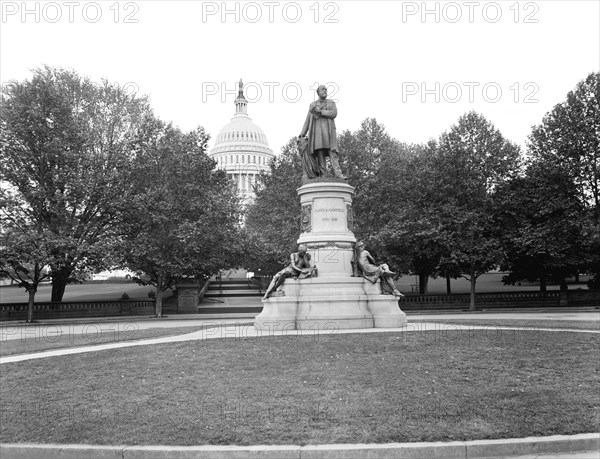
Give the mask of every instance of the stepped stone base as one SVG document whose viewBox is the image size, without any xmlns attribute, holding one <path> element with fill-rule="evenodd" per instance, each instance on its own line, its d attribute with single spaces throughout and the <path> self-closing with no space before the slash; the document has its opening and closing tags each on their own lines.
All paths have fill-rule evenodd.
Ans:
<svg viewBox="0 0 600 459">
<path fill-rule="evenodd" d="M 263 301 L 263 311 L 255 319 L 255 328 L 263 331 L 304 329 L 317 330 L 326 330 L 372 328 L 400 328 L 407 322 L 405 313 L 400 310 L 397 299 L 393 296 L 380 294 L 380 284 L 372 284 L 365 279 L 352 277 L 326 277 L 328 278 L 296 279 L 287 279 L 280 289 L 284 296 L 275 296 Z"/>
</svg>

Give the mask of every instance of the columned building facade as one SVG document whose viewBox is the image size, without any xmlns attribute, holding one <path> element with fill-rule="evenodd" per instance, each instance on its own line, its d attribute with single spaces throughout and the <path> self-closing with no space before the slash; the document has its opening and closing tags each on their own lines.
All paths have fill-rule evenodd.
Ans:
<svg viewBox="0 0 600 459">
<path fill-rule="evenodd" d="M 229 124 L 222 128 L 215 140 L 215 145 L 208 155 L 217 162 L 219 168 L 225 170 L 237 185 L 239 193 L 246 201 L 251 200 L 254 196 L 252 188 L 255 183 L 259 174 L 270 170 L 269 162 L 275 157 L 268 144 L 267 138 L 261 128 L 256 125 L 248 115 L 247 110 L 248 102 L 243 93 L 243 84 L 240 79 L 238 95 L 235 102 L 236 111 Z"/>
</svg>

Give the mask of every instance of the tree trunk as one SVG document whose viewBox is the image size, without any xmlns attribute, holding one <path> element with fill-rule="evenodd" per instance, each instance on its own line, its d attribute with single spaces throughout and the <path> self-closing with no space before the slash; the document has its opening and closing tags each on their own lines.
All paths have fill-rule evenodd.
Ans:
<svg viewBox="0 0 600 459">
<path fill-rule="evenodd" d="M 540 292 L 545 293 L 547 290 L 547 280 L 545 270 L 543 267 L 540 274 Z"/>
<path fill-rule="evenodd" d="M 426 294 L 427 290 L 428 282 L 429 278 L 428 274 L 419 274 L 419 293 L 422 294 Z"/>
<path fill-rule="evenodd" d="M 71 273 L 69 272 L 62 271 L 57 274 L 52 276 L 52 283 L 51 302 L 62 302 L 63 297 L 65 290 L 67 284 Z"/>
<path fill-rule="evenodd" d="M 470 310 L 472 311 L 476 311 L 475 297 L 475 293 L 476 279 L 475 275 L 472 271 L 470 280 L 471 284 L 470 295 Z"/>
<path fill-rule="evenodd" d="M 450 295 L 451 293 L 451 280 L 449 275 L 446 275 L 446 284 L 447 294 Z"/>
<path fill-rule="evenodd" d="M 568 289 L 568 285 L 566 279 L 566 278 L 562 277 L 559 283 L 560 287 L 560 291 L 567 291 Z"/>
<path fill-rule="evenodd" d="M 156 300 L 155 307 L 155 316 L 158 318 L 164 317 L 162 315 L 163 291 L 162 290 L 157 288 Z"/>
<path fill-rule="evenodd" d="M 162 280 L 162 276 L 159 275 L 157 281 L 156 291 L 155 310 L 155 317 L 157 318 L 161 318 L 162 316 L 163 288 L 162 287 L 163 284 Z"/>
<path fill-rule="evenodd" d="M 36 289 L 33 289 L 28 291 L 29 295 L 28 299 L 27 316 L 26 322 L 29 323 L 33 322 L 33 318 L 34 300 L 36 293 Z"/>
</svg>

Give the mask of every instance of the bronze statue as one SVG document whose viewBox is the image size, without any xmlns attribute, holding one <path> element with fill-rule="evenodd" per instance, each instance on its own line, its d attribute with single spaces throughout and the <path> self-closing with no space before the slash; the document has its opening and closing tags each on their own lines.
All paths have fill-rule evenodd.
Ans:
<svg viewBox="0 0 600 459">
<path fill-rule="evenodd" d="M 303 279 L 305 278 L 317 276 L 317 268 L 311 264 L 311 257 L 309 253 L 307 253 L 307 247 L 301 243 L 298 248 L 298 252 L 290 254 L 290 265 L 277 273 L 273 278 L 262 300 L 265 300 L 270 296 L 271 292 L 275 291 L 278 287 L 284 283 L 285 279 L 291 277 Z"/>
<path fill-rule="evenodd" d="M 339 159 L 335 121 L 337 114 L 337 108 L 334 101 L 327 99 L 327 89 L 323 84 L 316 89 L 319 99 L 311 103 L 306 119 L 298 140 L 298 146 L 302 158 L 303 170 L 303 179 L 311 179 L 321 177 L 325 177 L 327 173 L 325 156 L 329 156 L 330 161 L 335 177 L 343 179 L 347 178 L 342 174 L 339 164 Z"/>
<path fill-rule="evenodd" d="M 398 291 L 392 279 L 395 274 L 389 270 L 389 266 L 386 264 L 377 265 L 375 261 L 368 251 L 364 249 L 366 245 L 362 242 L 357 242 L 355 248 L 355 262 L 359 273 L 373 284 L 375 284 L 379 278 L 381 281 L 381 285 L 382 293 L 387 294 L 391 294 L 397 297 L 403 297 L 404 295 Z"/>
</svg>

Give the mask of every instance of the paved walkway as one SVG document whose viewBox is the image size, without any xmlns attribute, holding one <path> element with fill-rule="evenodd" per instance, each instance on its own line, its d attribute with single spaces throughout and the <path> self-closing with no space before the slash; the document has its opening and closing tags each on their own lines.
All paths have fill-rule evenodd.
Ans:
<svg viewBox="0 0 600 459">
<path fill-rule="evenodd" d="M 32 324 L 27 324 L 22 321 L 6 321 L 0 322 L 0 343 L 8 340 L 34 338 L 41 336 L 64 334 L 68 333 L 81 335 L 87 332 L 92 333 L 96 331 L 119 331 L 142 330 L 156 328 L 166 328 L 189 327 L 243 323 L 250 323 L 252 318 L 211 319 L 201 318 L 196 314 L 178 314 L 159 319 L 151 317 L 131 316 L 98 318 L 52 319 L 41 320 Z M 522 320 L 563 320 L 600 321 L 600 311 L 588 308 L 579 311 L 567 310 L 506 310 L 491 312 L 464 313 L 456 312 L 438 312 L 418 313 L 406 312 L 409 323 L 417 322 L 421 320 L 450 319 L 479 320 L 510 320 L 516 322 Z"/>
<path fill-rule="evenodd" d="M 108 333 L 112 332 L 125 334 L 133 330 L 162 329 L 170 328 L 211 326 L 228 324 L 249 323 L 253 319 L 221 319 L 217 321 L 213 319 L 198 319 L 198 315 L 181 315 L 186 317 L 166 318 L 142 318 L 138 316 L 105 318 L 104 320 L 95 318 L 66 320 L 62 319 L 45 320 L 32 324 L 28 324 L 21 322 L 3 322 L 0 326 L 0 343 L 11 340 L 18 339 L 39 338 L 47 336 L 71 336 L 75 335 L 82 336 L 88 335 L 92 336 L 99 332 Z"/>
<path fill-rule="evenodd" d="M 407 313 L 409 320 L 430 319 L 453 319 L 476 320 L 512 320 L 516 321 L 523 320 L 555 320 L 562 321 L 571 320 L 594 321 L 600 321 L 600 310 L 590 310 L 584 311 L 564 311 L 543 310 L 539 311 L 531 310 L 524 311 L 510 310 L 495 312 L 455 313 L 446 313 L 434 312 L 425 314 L 417 313 L 413 314 Z"/>
<path fill-rule="evenodd" d="M 576 333 L 595 333 L 600 334 L 599 330 L 579 330 L 564 328 L 554 328 L 503 326 L 440 324 L 432 322 L 410 322 L 400 328 L 376 328 L 332 330 L 288 330 L 280 331 L 269 329 L 256 329 L 251 321 L 243 322 L 232 320 L 226 322 L 204 321 L 194 325 L 201 329 L 180 335 L 124 341 L 118 341 L 110 343 L 50 350 L 28 354 L 19 354 L 0 358 L 0 364 L 67 355 L 78 354 L 137 346 L 142 346 L 190 341 L 202 341 L 210 339 L 225 339 L 256 338 L 278 336 L 312 336 L 316 333 L 323 335 L 332 335 L 358 333 L 417 333 L 426 332 L 453 333 L 460 330 L 520 330 L 518 331 L 529 330 L 552 332 L 565 331 Z M 116 328 L 115 324 L 105 323 L 81 325 L 86 328 L 96 324 L 100 329 L 103 325 L 105 332 L 114 333 Z M 7 334 L 10 339 L 17 339 L 19 333 Z"/>
<path fill-rule="evenodd" d="M 53 325 L 67 325 L 82 328 L 86 325 L 93 324 L 119 323 L 124 324 L 134 324 L 141 329 L 180 327 L 200 325 L 207 323 L 233 323 L 243 321 L 250 322 L 252 318 L 221 318 L 217 319 L 207 318 L 197 314 L 178 314 L 167 316 L 159 319 L 151 316 L 129 316 L 59 319 L 48 319 L 38 320 L 28 325 L 23 320 L 5 321 L 0 322 L 0 341 L 4 333 L 10 335 L 7 331 L 16 328 L 29 328 Z M 424 320 L 447 319 L 482 320 L 509 320 L 513 321 L 526 320 L 552 320 L 563 321 L 567 320 L 600 321 L 600 310 L 590 309 L 574 311 L 540 310 L 504 310 L 496 312 L 476 312 L 472 313 L 450 312 L 406 312 L 409 322 Z"/>
</svg>

